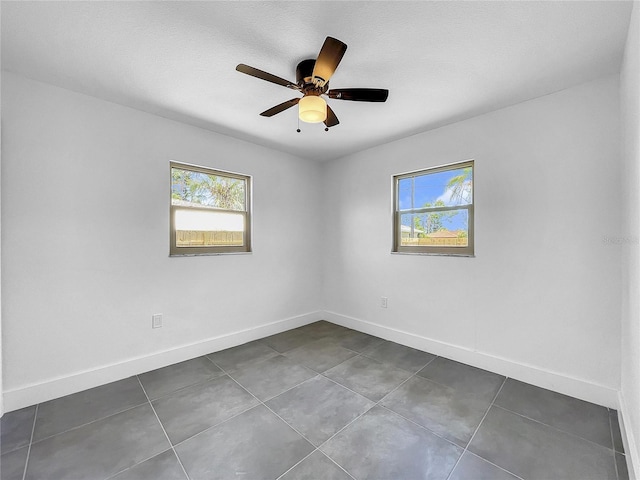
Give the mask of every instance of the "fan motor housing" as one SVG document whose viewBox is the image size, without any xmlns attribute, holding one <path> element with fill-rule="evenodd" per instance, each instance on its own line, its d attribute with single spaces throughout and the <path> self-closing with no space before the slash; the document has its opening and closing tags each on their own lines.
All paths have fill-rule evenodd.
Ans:
<svg viewBox="0 0 640 480">
<path fill-rule="evenodd" d="M 322 87 L 317 87 L 313 82 L 313 72 L 316 60 L 314 59 L 306 59 L 299 63 L 296 68 L 296 78 L 297 84 L 303 91 L 307 95 L 320 95 L 324 93 L 328 90 L 328 82 Z"/>
</svg>

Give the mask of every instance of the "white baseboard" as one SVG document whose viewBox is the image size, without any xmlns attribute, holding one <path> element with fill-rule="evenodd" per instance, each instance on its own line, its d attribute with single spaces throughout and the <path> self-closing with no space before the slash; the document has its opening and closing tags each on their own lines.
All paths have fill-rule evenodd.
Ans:
<svg viewBox="0 0 640 480">
<path fill-rule="evenodd" d="M 48 380 L 43 382 L 5 391 L 3 400 L 4 412 L 8 412 L 105 384 L 210 353 L 218 351 L 314 322 L 323 318 L 323 312 L 317 311 L 242 330 L 166 350 L 142 357 L 133 358 L 117 363 Z"/>
<path fill-rule="evenodd" d="M 537 386 L 607 407 L 618 409 L 619 405 L 618 391 L 612 388 L 547 370 L 455 345 L 439 341 L 407 332 L 329 311 L 325 311 L 324 318 L 328 321 L 405 345 L 509 377 Z"/>
<path fill-rule="evenodd" d="M 629 418 L 628 414 L 629 410 L 623 394 L 619 391 L 619 420 L 624 449 L 625 451 L 630 480 L 639 480 L 640 470 L 640 460 L 639 445 L 636 441 L 633 430 L 627 426 L 624 419 Z"/>
</svg>

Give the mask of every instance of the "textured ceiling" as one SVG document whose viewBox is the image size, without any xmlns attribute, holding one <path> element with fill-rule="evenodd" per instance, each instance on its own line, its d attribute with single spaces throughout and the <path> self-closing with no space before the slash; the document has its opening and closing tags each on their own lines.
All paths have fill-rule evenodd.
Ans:
<svg viewBox="0 0 640 480">
<path fill-rule="evenodd" d="M 631 2 L 338 2 L 21 2 L 2 2 L 2 68 L 15 73 L 314 160 L 331 159 L 572 86 L 619 70 L 632 6 Z M 315 58 L 326 36 L 340 38 L 349 48 L 330 83 L 332 88 L 367 87 L 390 89 L 387 103 L 365 103 L 329 100 L 341 123 L 325 133 L 322 124 L 302 124 L 299 135 L 296 107 L 271 118 L 259 117 L 260 111 L 297 96 L 297 92 L 234 71 L 240 62 L 295 81 L 295 65 L 305 58 Z"/>
</svg>

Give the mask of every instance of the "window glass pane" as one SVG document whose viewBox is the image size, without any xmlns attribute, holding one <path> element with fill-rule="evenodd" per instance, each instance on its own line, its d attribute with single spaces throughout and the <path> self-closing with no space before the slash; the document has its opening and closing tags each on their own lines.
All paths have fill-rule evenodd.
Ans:
<svg viewBox="0 0 640 480">
<path fill-rule="evenodd" d="M 407 210 L 413 208 L 412 195 L 412 184 L 413 178 L 403 178 L 398 181 L 398 204 L 400 210 Z"/>
<path fill-rule="evenodd" d="M 472 167 L 467 167 L 440 172 L 421 175 L 415 177 L 414 192 L 414 204 L 413 208 L 467 205 L 472 203 Z"/>
<path fill-rule="evenodd" d="M 418 214 L 401 214 L 401 231 L 400 246 L 463 247 L 467 247 L 469 234 L 468 225 L 468 209 L 459 209 L 461 210 L 440 211 Z"/>
<path fill-rule="evenodd" d="M 192 210 L 175 210 L 176 247 L 235 246 L 242 246 L 244 241 L 245 219 L 244 214 L 224 212 L 213 210 Z"/>
<path fill-rule="evenodd" d="M 171 187 L 172 205 L 185 206 L 206 206 L 216 208 L 241 211 L 246 210 L 246 184 L 245 180 L 231 177 L 209 174 L 201 172 L 182 169 L 173 167 L 172 172 L 172 183 Z"/>
</svg>

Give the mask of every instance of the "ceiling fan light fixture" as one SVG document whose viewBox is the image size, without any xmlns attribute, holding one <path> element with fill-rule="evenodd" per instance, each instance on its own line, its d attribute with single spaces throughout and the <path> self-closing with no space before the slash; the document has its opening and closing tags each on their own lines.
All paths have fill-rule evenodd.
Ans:
<svg viewBox="0 0 640 480">
<path fill-rule="evenodd" d="M 300 99 L 299 104 L 299 119 L 304 122 L 309 123 L 319 123 L 325 121 L 327 117 L 327 105 L 325 100 L 319 96 L 311 95 L 307 95 Z"/>
</svg>

